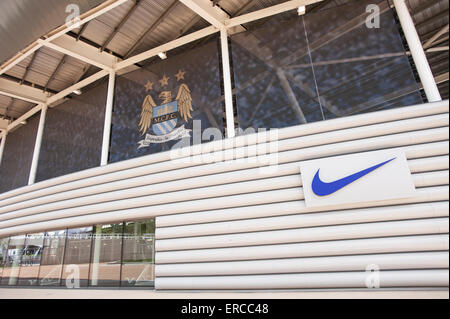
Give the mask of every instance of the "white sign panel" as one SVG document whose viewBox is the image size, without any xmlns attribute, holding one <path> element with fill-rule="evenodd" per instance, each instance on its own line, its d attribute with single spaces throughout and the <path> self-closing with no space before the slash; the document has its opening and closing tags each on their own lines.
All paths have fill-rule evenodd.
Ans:
<svg viewBox="0 0 450 319">
<path fill-rule="evenodd" d="M 379 151 L 354 154 L 301 162 L 300 167 L 306 206 L 310 207 L 325 206 L 334 206 L 355 203 L 380 201 L 412 197 L 415 193 L 415 188 L 405 154 L 400 150 L 384 150 Z"/>
</svg>

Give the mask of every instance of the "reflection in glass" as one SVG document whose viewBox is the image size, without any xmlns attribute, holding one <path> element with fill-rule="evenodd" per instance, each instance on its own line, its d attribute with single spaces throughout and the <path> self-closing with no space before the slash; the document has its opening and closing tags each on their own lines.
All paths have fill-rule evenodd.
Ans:
<svg viewBox="0 0 450 319">
<path fill-rule="evenodd" d="M 39 155 L 39 160 L 36 175 L 36 182 L 41 181 L 98 166 L 100 162 L 103 128 L 107 91 L 107 79 L 103 79 L 91 84 L 95 87 L 85 89 L 81 95 L 76 95 L 61 104 L 56 108 L 49 108 L 46 116 L 45 127 L 43 131 L 42 142 Z"/>
<path fill-rule="evenodd" d="M 44 233 L 39 233 L 37 234 L 26 234 L 25 246 L 20 264 L 20 269 L 18 285 L 29 286 L 36 285 L 39 272 L 39 267 L 41 259 L 44 239 Z"/>
<path fill-rule="evenodd" d="M 232 36 L 232 54 L 236 93 L 236 99 L 239 124 L 242 129 L 279 128 L 323 120 L 324 119 L 317 95 L 317 90 L 309 57 L 307 43 L 303 24 L 295 12 L 288 12 L 269 19 L 262 25 Z M 295 62 L 306 66 L 301 69 L 289 69 L 287 61 L 294 56 Z"/>
<path fill-rule="evenodd" d="M 1 239 L 0 240 L 0 284 L 2 278 L 4 263 L 6 262 L 7 258 L 7 253 L 9 238 L 3 238 Z"/>
<path fill-rule="evenodd" d="M 388 2 L 384 0 L 361 0 L 343 6 L 313 14 L 303 16 L 308 36 L 312 61 L 319 90 L 321 104 L 330 111 L 327 118 L 343 117 L 347 116 L 397 107 L 422 103 L 421 95 L 412 71 L 395 21 Z M 380 10 L 380 28 L 368 28 L 365 21 L 371 13 L 366 11 L 367 6 L 377 4 Z M 288 67 L 301 70 L 303 66 L 293 64 Z"/>
<path fill-rule="evenodd" d="M 16 285 L 18 280 L 21 258 L 23 253 L 25 241 L 25 235 L 21 235 L 19 236 L 15 236 L 10 238 L 10 239 L 6 256 L 6 260 L 4 264 L 3 274 L 1 284 L 4 285 Z"/>
<path fill-rule="evenodd" d="M 18 236 L 0 239 L 0 284 L 29 286 L 33 285 L 48 286 L 65 286 L 69 288 L 74 288 L 91 286 L 98 287 L 154 287 L 154 254 L 155 220 L 150 219 L 143 221 L 101 225 Z"/>
<path fill-rule="evenodd" d="M 288 12 L 246 25 L 247 31 L 232 36 L 232 53 L 239 126 L 243 129 L 254 128 L 279 128 L 385 109 L 423 103 L 408 60 L 392 13 L 387 0 L 361 0 L 342 5 L 333 7 L 299 17 L 295 11 Z M 367 5 L 376 3 L 380 9 L 380 28 L 368 28 L 365 21 L 373 13 L 366 11 Z"/>
<path fill-rule="evenodd" d="M 36 136 L 40 118 L 39 113 L 27 119 L 26 124 L 20 126 L 15 130 L 8 133 L 8 138 L 5 139 L 5 145 L 0 166 L 0 193 L 4 192 L 24 186 L 28 184 L 29 174 L 30 170 L 28 169 L 31 165 Z"/>
<path fill-rule="evenodd" d="M 137 286 L 154 286 L 154 242 L 155 226 L 154 219 L 140 222 L 126 222 L 124 233 L 123 248 L 122 273 L 122 286 L 126 286 L 130 287 Z"/>
<path fill-rule="evenodd" d="M 92 259 L 90 271 L 90 286 L 120 286 L 120 273 L 121 265 L 122 243 L 123 224 L 100 225 L 94 226 L 94 235 L 92 251 Z"/>
<path fill-rule="evenodd" d="M 64 260 L 61 285 L 64 285 L 68 287 L 86 287 L 88 283 L 92 235 L 93 227 L 82 227 L 84 228 L 70 229 L 67 232 L 67 239 Z"/>
<path fill-rule="evenodd" d="M 45 232 L 44 246 L 42 254 L 40 270 L 39 271 L 39 285 L 44 286 L 60 285 L 63 260 L 65 247 L 66 235 L 66 230 L 61 230 L 59 231 Z"/>
</svg>

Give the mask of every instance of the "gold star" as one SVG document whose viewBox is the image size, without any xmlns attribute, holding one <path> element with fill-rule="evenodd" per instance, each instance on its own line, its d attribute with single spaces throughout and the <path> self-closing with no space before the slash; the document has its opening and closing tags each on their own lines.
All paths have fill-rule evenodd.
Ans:
<svg viewBox="0 0 450 319">
<path fill-rule="evenodd" d="M 146 81 L 148 82 L 145 84 L 146 91 L 150 91 L 154 89 L 153 88 L 154 83 L 150 81 Z"/>
<path fill-rule="evenodd" d="M 166 75 L 164 75 L 162 79 L 158 81 L 161 83 L 161 86 L 168 86 L 168 82 L 170 78 L 171 77 L 166 77 Z"/>
<path fill-rule="evenodd" d="M 175 75 L 177 79 L 177 81 L 180 81 L 185 79 L 184 76 L 186 72 L 185 72 L 181 70 L 179 70 L 179 72 Z"/>
</svg>

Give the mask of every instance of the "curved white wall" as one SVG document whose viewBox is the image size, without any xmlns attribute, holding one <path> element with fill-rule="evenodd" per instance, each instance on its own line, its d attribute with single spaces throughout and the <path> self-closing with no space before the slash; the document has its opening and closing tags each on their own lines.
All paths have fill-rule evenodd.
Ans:
<svg viewBox="0 0 450 319">
<path fill-rule="evenodd" d="M 160 153 L 64 176 L 0 194 L 0 237 L 62 228 L 156 217 L 156 289 L 266 289 L 289 288 L 365 288 L 368 265 L 379 265 L 381 287 L 448 287 L 448 207 L 449 102 L 445 101 L 355 116 L 283 129 L 279 131 L 278 140 L 268 140 L 266 136 L 258 135 L 267 145 L 278 147 L 278 170 L 263 174 L 258 161 L 239 161 L 240 157 L 250 155 L 254 160 L 260 149 L 253 146 L 257 139 L 249 140 L 243 137 L 193 147 L 188 149 L 196 158 L 188 162 L 181 154 L 176 161 L 170 161 L 170 153 Z M 304 160 L 398 147 L 405 152 L 417 191 L 415 197 L 374 203 L 354 204 L 334 209 L 310 208 L 305 205 L 298 163 Z M 202 162 L 202 154 L 215 150 L 215 155 L 226 159 L 233 144 L 240 150 L 236 159 L 215 163 Z"/>
</svg>

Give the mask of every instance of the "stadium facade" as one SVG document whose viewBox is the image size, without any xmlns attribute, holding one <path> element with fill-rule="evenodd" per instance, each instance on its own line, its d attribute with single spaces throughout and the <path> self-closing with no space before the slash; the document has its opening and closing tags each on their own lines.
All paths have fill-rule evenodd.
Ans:
<svg viewBox="0 0 450 319">
<path fill-rule="evenodd" d="M 434 13 L 444 8 L 448 24 L 448 1 L 363 0 L 357 1 L 250 1 L 244 5 L 232 0 L 131 1 L 111 0 L 100 4 L 37 40 L 1 65 L 0 96 L 15 106 L 3 111 L 0 157 L 0 287 L 142 287 L 159 290 L 388 289 L 448 289 L 449 129 L 448 76 L 432 74 L 444 62 L 431 61 L 430 54 L 445 54 L 448 70 L 448 35 L 435 18 L 425 45 L 411 11 L 415 6 L 445 20 L 445 15 Z"/>
</svg>

